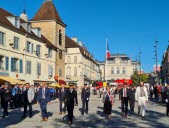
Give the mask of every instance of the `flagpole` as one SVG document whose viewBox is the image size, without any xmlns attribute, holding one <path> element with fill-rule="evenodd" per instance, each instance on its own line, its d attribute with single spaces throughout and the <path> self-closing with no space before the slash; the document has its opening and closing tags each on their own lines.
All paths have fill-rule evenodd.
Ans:
<svg viewBox="0 0 169 128">
<path fill-rule="evenodd" d="M 107 37 L 106 39 L 106 57 L 105 70 L 105 75 L 106 85 L 107 83 L 107 73 L 106 75 L 107 72 L 106 71 L 107 67 L 106 69 L 107 65 Z"/>
</svg>

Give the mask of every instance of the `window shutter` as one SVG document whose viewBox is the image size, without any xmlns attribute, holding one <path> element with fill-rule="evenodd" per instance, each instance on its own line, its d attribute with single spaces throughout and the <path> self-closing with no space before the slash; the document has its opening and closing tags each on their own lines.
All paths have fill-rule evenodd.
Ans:
<svg viewBox="0 0 169 128">
<path fill-rule="evenodd" d="M 20 73 L 23 73 L 23 62 L 20 58 Z"/>
<path fill-rule="evenodd" d="M 6 65 L 5 69 L 8 70 L 9 70 L 9 57 L 6 57 Z"/>
<path fill-rule="evenodd" d="M 51 76 L 53 76 L 53 69 L 51 64 Z"/>
<path fill-rule="evenodd" d="M 35 52 L 34 51 L 34 47 L 32 42 L 31 44 L 31 53 Z"/>
<path fill-rule="evenodd" d="M 11 58 L 11 72 L 14 72 L 14 58 Z"/>
<path fill-rule="evenodd" d="M 29 63 L 30 65 L 30 75 L 31 73 L 31 62 Z"/>
<path fill-rule="evenodd" d="M 39 75 L 41 75 L 41 64 L 39 64 Z"/>
<path fill-rule="evenodd" d="M 26 49 L 27 52 L 31 52 L 29 50 L 29 42 L 27 42 Z"/>
</svg>

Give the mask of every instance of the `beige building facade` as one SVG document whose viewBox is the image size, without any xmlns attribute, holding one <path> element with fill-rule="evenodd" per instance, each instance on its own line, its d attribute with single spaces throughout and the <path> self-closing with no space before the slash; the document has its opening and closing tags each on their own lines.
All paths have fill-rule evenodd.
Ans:
<svg viewBox="0 0 169 128">
<path fill-rule="evenodd" d="M 110 80 L 125 79 L 130 79 L 131 75 L 132 75 L 134 70 L 137 70 L 138 65 L 139 67 L 139 62 L 137 61 L 131 61 L 129 57 L 128 58 L 126 54 L 111 54 L 110 58 L 107 59 L 107 62 L 99 62 L 101 72 L 101 76 L 102 80 L 108 80 L 112 81 Z"/>
<path fill-rule="evenodd" d="M 65 69 L 66 73 L 65 74 L 66 82 L 69 83 L 73 83 L 78 86 L 84 86 L 85 83 L 89 85 L 94 81 L 99 80 L 100 80 L 100 69 L 97 61 L 94 60 L 93 55 L 89 53 L 85 47 L 83 47 L 82 43 L 77 41 L 77 38 L 72 38 L 72 39 L 66 36 L 66 45 L 65 62 Z"/>
<path fill-rule="evenodd" d="M 15 16 L 9 12 L 3 9 L 0 9 L 0 77 L 3 76 L 11 77 L 22 81 L 28 82 L 31 84 L 37 84 L 42 82 L 42 81 L 50 83 L 55 81 L 54 78 L 55 74 L 56 60 L 56 47 L 47 39 L 41 33 L 41 29 L 39 28 L 33 28 L 28 20 L 28 16 L 24 13 L 19 17 Z"/>
</svg>

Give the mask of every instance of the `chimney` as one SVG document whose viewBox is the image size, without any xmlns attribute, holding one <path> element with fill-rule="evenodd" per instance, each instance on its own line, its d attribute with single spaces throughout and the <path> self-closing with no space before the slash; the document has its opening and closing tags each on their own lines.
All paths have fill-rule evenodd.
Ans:
<svg viewBox="0 0 169 128">
<path fill-rule="evenodd" d="M 71 38 L 71 39 L 77 43 L 77 39 L 78 38 L 75 37 Z"/>
</svg>

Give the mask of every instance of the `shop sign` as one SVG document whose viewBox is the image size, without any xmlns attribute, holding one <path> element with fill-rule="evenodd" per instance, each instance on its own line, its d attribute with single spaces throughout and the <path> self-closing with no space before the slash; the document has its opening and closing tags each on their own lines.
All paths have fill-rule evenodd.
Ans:
<svg viewBox="0 0 169 128">
<path fill-rule="evenodd" d="M 0 76 L 9 76 L 9 73 L 7 72 L 0 72 Z"/>
</svg>

